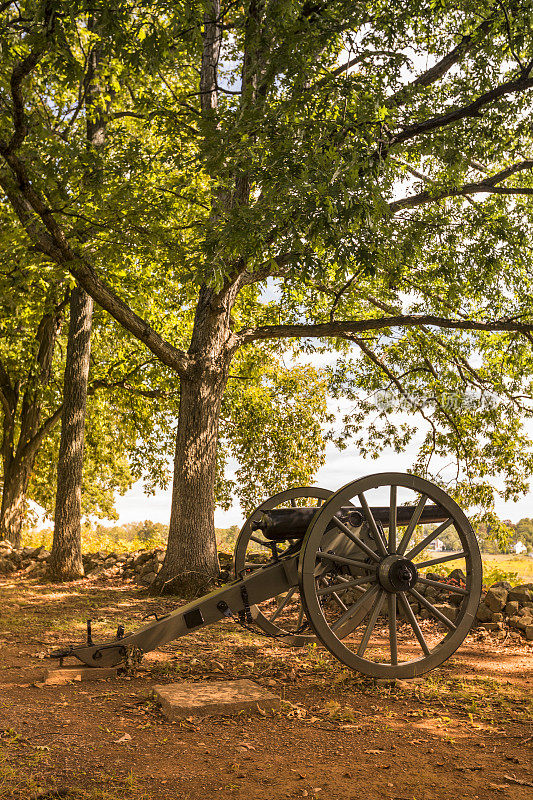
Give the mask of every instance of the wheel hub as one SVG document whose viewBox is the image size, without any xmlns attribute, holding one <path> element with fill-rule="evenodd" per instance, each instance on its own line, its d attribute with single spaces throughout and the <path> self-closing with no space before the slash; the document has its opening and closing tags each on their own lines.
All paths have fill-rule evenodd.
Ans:
<svg viewBox="0 0 533 800">
<path fill-rule="evenodd" d="M 391 555 L 382 560 L 379 566 L 378 573 L 379 582 L 386 591 L 395 593 L 406 591 L 413 587 L 418 582 L 418 572 L 416 567 L 412 561 L 397 555 Z"/>
</svg>

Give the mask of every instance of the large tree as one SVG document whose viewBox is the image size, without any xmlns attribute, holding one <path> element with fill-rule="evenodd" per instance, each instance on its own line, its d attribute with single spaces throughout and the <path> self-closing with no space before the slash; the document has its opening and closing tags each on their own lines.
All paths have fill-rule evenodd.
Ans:
<svg viewBox="0 0 533 800">
<path fill-rule="evenodd" d="M 6 247 L 0 255 L 0 392 L 2 431 L 1 462 L 0 469 L 2 492 L 0 512 L 0 537 L 20 546 L 22 528 L 27 509 L 28 489 L 40 447 L 54 429 L 61 417 L 61 397 L 56 381 L 58 362 L 58 342 L 63 324 L 64 310 L 68 302 L 68 287 L 59 281 L 43 281 L 42 265 L 24 257 L 27 252 L 16 245 L 16 237 L 9 236 L 11 247 Z M 13 226 L 13 219 L 3 219 L 4 226 Z"/>
<path fill-rule="evenodd" d="M 213 518 L 220 416 L 232 367 L 247 349 L 266 342 L 277 353 L 305 345 L 339 350 L 339 366 L 332 376 L 335 391 L 351 393 L 359 407 L 346 422 L 346 436 L 358 428 L 377 388 L 386 387 L 429 425 L 417 468 L 428 471 L 431 454 L 454 454 L 458 461 L 458 495 L 491 506 L 491 471 L 503 479 L 508 497 L 524 489 L 531 460 L 519 427 L 528 385 L 532 331 L 530 234 L 533 156 L 530 113 L 533 45 L 529 2 L 386 2 L 253 0 L 243 5 L 208 2 L 68 3 L 32 1 L 2 4 L 1 185 L 34 248 L 68 271 L 100 305 L 180 377 L 180 393 L 169 544 L 155 591 L 202 588 L 217 571 Z M 106 119 L 106 146 L 92 158 L 104 177 L 97 191 L 87 180 L 83 100 L 91 83 L 94 48 L 102 55 L 100 108 Z M 371 426 L 362 446 L 403 445 L 413 428 L 397 429 L 382 402 L 377 411 L 385 427 Z M 477 393 L 469 407 L 462 401 L 468 389 Z"/>
</svg>

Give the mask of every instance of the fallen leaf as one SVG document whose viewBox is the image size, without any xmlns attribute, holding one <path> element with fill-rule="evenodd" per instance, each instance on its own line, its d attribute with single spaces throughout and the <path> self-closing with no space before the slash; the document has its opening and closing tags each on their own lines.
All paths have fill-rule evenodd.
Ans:
<svg viewBox="0 0 533 800">
<path fill-rule="evenodd" d="M 386 752 L 382 749 L 368 749 L 364 751 L 365 754 L 380 755 L 384 752 Z"/>
<path fill-rule="evenodd" d="M 116 740 L 114 740 L 114 743 L 123 743 L 132 739 L 131 735 L 127 733 L 125 733 L 122 737 Z"/>
<path fill-rule="evenodd" d="M 514 777 L 509 775 L 504 774 L 504 778 L 511 783 L 516 784 L 522 786 L 533 787 L 533 782 L 520 779 Z"/>
</svg>

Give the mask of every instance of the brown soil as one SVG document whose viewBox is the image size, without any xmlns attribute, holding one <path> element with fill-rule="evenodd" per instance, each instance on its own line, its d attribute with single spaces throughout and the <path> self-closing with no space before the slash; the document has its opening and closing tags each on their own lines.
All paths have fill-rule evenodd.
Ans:
<svg viewBox="0 0 533 800">
<path fill-rule="evenodd" d="M 245 633 L 229 622 L 197 632 L 146 657 L 138 676 L 60 686 L 42 685 L 46 649 L 81 639 L 85 618 L 92 617 L 95 638 L 109 635 L 122 620 L 131 628 L 146 613 L 171 609 L 178 601 L 150 599 L 132 586 L 85 581 L 57 586 L 6 579 L 0 582 L 0 645 L 0 800 L 23 800 L 62 797 L 101 800 L 229 799 L 264 800 L 305 797 L 332 800 L 441 800 L 510 798 L 524 800 L 532 796 L 531 758 L 533 741 L 531 703 L 533 649 L 522 642 L 468 639 L 453 658 L 421 680 L 398 686 L 384 685 L 345 670 L 320 647 L 290 650 L 271 640 Z M 283 696 L 282 712 L 166 722 L 148 694 L 153 683 L 247 677 Z"/>
</svg>

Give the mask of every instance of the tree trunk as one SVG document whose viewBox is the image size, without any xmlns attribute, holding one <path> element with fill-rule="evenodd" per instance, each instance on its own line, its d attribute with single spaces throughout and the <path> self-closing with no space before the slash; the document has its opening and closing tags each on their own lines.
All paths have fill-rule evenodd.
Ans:
<svg viewBox="0 0 533 800">
<path fill-rule="evenodd" d="M 230 316 L 237 290 L 233 288 L 222 296 L 207 287 L 201 287 L 188 355 L 196 362 L 196 367 L 188 377 L 180 381 L 180 402 L 176 443 L 171 513 L 166 556 L 161 570 L 149 589 L 152 594 L 175 593 L 192 597 L 205 591 L 220 572 L 217 553 L 214 523 L 216 465 L 219 416 L 233 352 L 229 343 L 231 339 Z"/>
<path fill-rule="evenodd" d="M 203 593 L 210 585 L 219 572 L 214 523 L 214 493 L 218 431 L 218 419 L 224 386 L 202 378 L 194 381 L 182 381 L 174 469 L 172 500 L 167 551 L 163 567 L 151 587 L 151 594 L 170 593 L 191 596 Z"/>
<path fill-rule="evenodd" d="M 74 287 L 70 300 L 70 317 L 64 383 L 61 436 L 57 472 L 57 485 L 53 544 L 49 567 L 51 576 L 57 579 L 72 579 L 83 575 L 81 543 L 81 498 L 87 389 L 90 358 L 93 300 L 81 287 Z"/>
<path fill-rule="evenodd" d="M 23 469 L 14 464 L 4 469 L 2 500 L 0 514 L 0 540 L 6 539 L 18 548 L 21 544 L 22 528 L 26 511 L 26 494 L 33 464 L 27 465 L 30 469 Z"/>
</svg>

